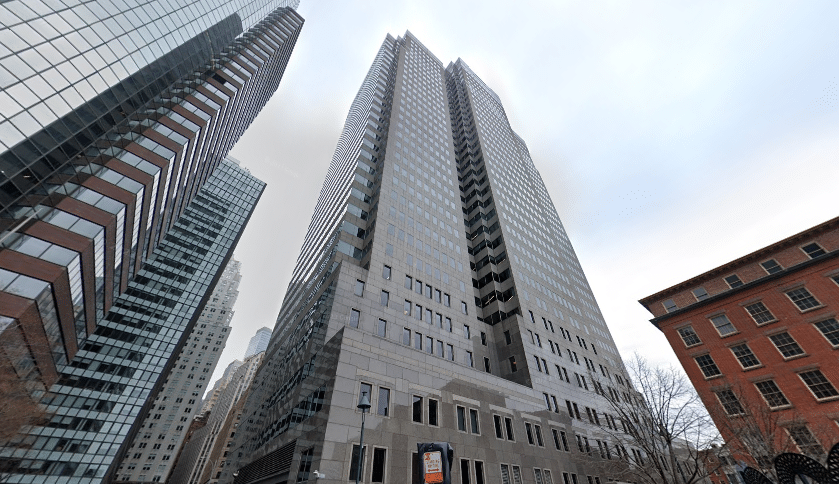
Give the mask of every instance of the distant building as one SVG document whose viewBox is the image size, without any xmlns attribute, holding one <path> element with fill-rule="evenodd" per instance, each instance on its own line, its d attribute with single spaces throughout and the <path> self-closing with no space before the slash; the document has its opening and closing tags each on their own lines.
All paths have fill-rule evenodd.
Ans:
<svg viewBox="0 0 839 484">
<path fill-rule="evenodd" d="M 251 339 L 244 357 L 247 358 L 258 353 L 264 352 L 267 348 L 271 337 L 272 331 L 269 327 L 263 327 L 257 331 L 255 335 Z"/>
<path fill-rule="evenodd" d="M 839 347 L 839 323 L 836 319 L 839 302 L 839 219 L 835 218 L 645 298 L 640 301 L 655 317 L 650 321 L 664 333 L 726 440 L 735 443 L 743 454 L 750 454 L 762 468 L 777 452 L 792 451 L 818 457 L 839 440 L 839 370 L 836 351 Z M 734 458 L 744 457 L 734 452 Z"/>
<path fill-rule="evenodd" d="M 235 360 L 228 365 L 223 374 L 213 385 L 213 386 L 203 400 L 202 406 L 199 413 L 206 413 L 210 411 L 215 404 L 219 393 L 223 390 L 227 383 L 234 374 L 235 372 L 244 362 L 239 360 Z"/>
<path fill-rule="evenodd" d="M 202 415 L 206 420 L 206 424 L 194 432 L 185 444 L 169 482 L 183 484 L 216 483 L 228 453 L 228 445 L 234 436 L 238 421 L 256 371 L 265 353 L 259 353 L 248 358 L 238 368 L 232 376 L 220 390 L 215 404 L 207 415 Z"/>
<path fill-rule="evenodd" d="M 232 309 L 238 295 L 238 286 L 241 279 L 241 263 L 231 258 L 201 313 L 154 402 L 140 425 L 140 431 L 129 446 L 129 450 L 120 464 L 117 473 L 121 481 L 142 482 L 166 482 L 175 460 L 168 457 L 177 453 L 184 442 L 192 420 L 198 414 L 207 380 L 214 371 L 230 333 L 229 324 L 233 314 Z M 156 435 L 153 441 L 148 440 L 149 431 Z M 153 472 L 150 465 L 155 460 Z"/>
</svg>

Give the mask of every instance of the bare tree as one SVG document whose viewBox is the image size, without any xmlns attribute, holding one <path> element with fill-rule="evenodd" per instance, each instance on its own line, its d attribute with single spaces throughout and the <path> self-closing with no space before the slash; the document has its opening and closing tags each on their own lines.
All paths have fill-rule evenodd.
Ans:
<svg viewBox="0 0 839 484">
<path fill-rule="evenodd" d="M 820 441 L 830 441 L 833 434 L 833 429 L 813 428 L 801 414 L 791 407 L 782 394 L 770 394 L 773 406 L 752 388 L 741 385 L 730 385 L 724 381 L 715 391 L 717 399 L 709 405 L 708 409 L 728 445 L 728 449 L 732 457 L 758 469 L 777 483 L 778 478 L 772 461 L 777 455 L 788 452 L 801 453 L 819 462 L 824 459 L 825 450 Z"/>
<path fill-rule="evenodd" d="M 719 468 L 719 459 L 715 458 L 722 450 L 721 439 L 692 385 L 680 370 L 671 366 L 666 368 L 653 366 L 636 353 L 627 366 L 630 381 L 613 389 L 611 384 L 593 376 L 596 391 L 606 398 L 613 414 L 606 418 L 608 431 L 623 462 L 613 466 L 612 473 L 617 480 L 651 484 L 693 484 L 701 482 Z"/>
</svg>

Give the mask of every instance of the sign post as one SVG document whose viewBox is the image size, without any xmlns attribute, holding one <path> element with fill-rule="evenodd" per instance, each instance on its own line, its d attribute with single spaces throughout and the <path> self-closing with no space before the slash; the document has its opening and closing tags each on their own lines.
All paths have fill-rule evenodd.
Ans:
<svg viewBox="0 0 839 484">
<path fill-rule="evenodd" d="M 417 443 L 420 474 L 422 484 L 451 484 L 451 467 L 453 459 L 453 449 L 451 445 L 447 443 Z"/>
</svg>

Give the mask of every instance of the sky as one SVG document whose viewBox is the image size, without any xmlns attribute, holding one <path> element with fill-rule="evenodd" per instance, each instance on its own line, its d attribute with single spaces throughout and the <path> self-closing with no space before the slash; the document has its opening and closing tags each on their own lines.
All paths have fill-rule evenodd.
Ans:
<svg viewBox="0 0 839 484">
<path fill-rule="evenodd" d="M 408 29 L 445 64 L 460 57 L 499 95 L 514 130 L 525 140 L 556 207 L 623 358 L 628 360 L 636 351 L 658 365 L 679 364 L 662 334 L 649 323 L 651 315 L 636 301 L 836 216 L 839 168 L 839 2 L 721 1 L 686 2 L 604 1 L 442 1 L 302 0 L 298 11 L 306 20 L 278 90 L 230 154 L 268 185 L 234 254 L 243 264 L 243 276 L 229 340 L 212 380 L 234 359 L 243 357 L 249 338 L 262 326 L 273 327 L 349 107 L 386 35 L 403 35 Z"/>
</svg>

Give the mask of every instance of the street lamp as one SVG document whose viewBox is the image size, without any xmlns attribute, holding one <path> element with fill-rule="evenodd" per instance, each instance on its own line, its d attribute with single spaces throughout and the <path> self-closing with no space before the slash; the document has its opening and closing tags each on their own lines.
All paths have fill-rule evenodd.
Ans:
<svg viewBox="0 0 839 484">
<path fill-rule="evenodd" d="M 365 420 L 365 414 L 371 407 L 370 401 L 367 395 L 367 392 L 362 392 L 360 400 L 357 406 L 357 408 L 362 410 L 362 420 L 360 437 L 358 459 L 356 480 L 356 484 L 359 484 L 362 471 L 362 465 L 364 453 L 363 444 Z"/>
</svg>

